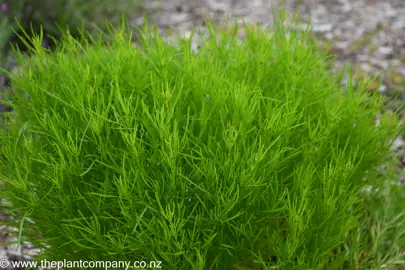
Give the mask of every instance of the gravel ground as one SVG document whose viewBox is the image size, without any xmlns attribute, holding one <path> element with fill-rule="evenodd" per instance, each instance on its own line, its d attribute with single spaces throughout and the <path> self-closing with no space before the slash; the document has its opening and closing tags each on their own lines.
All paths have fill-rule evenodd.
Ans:
<svg viewBox="0 0 405 270">
<path fill-rule="evenodd" d="M 391 97 L 399 95 L 394 106 L 400 106 L 405 100 L 405 0 L 286 0 L 286 8 L 290 11 L 296 10 L 300 11 L 303 27 L 311 14 L 312 16 L 311 24 L 321 47 L 330 42 L 330 53 L 336 54 L 335 68 L 340 68 L 346 65 L 351 65 L 355 74 L 355 79 L 360 79 L 366 76 L 374 76 L 381 73 L 379 80 L 380 84 L 369 85 L 370 91 L 378 91 L 383 94 Z M 257 23 L 264 26 L 272 26 L 272 5 L 278 6 L 276 0 L 224 0 L 220 1 L 206 0 L 167 0 L 163 1 L 147 0 L 142 9 L 157 23 L 162 34 L 166 33 L 169 27 L 179 31 L 185 36 L 189 35 L 193 25 L 200 25 L 204 31 L 203 20 L 203 15 L 218 21 L 225 21 L 228 12 L 232 19 L 243 18 L 247 24 Z M 26 243 L 20 248 L 11 244 L 0 249 L 0 258 L 7 258 L 11 260 L 30 260 L 39 251 Z M 394 142 L 394 148 L 398 150 L 398 158 L 405 165 L 405 142 L 402 136 Z M 15 242 L 15 237 L 5 231 L 14 229 L 3 225 L 0 229 L 0 242 Z M 143 24 L 141 16 L 134 16 L 132 23 L 136 25 Z M 0 219 L 5 220 L 9 218 L 0 210 Z M 0 83 L 6 85 L 8 81 L 2 77 Z M 0 112 L 7 110 L 5 106 L 0 106 Z M 399 173 L 404 173 L 404 168 L 400 167 Z M 244 35 L 243 28 L 238 34 Z"/>
</svg>

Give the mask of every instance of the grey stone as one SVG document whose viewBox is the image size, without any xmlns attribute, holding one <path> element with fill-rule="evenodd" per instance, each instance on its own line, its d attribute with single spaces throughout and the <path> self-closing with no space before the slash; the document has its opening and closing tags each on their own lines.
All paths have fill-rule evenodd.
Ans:
<svg viewBox="0 0 405 270">
<path fill-rule="evenodd" d="M 389 56 L 393 54 L 393 52 L 394 52 L 392 47 L 387 47 L 389 46 L 385 47 L 383 47 L 385 46 L 381 47 L 378 49 L 379 53 L 383 54 L 381 55 Z"/>
</svg>

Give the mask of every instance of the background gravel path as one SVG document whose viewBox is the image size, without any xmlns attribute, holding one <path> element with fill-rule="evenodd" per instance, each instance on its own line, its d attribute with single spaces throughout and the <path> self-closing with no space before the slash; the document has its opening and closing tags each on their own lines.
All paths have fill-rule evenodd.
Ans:
<svg viewBox="0 0 405 270">
<path fill-rule="evenodd" d="M 290 12 L 296 10 L 300 11 L 303 27 L 311 14 L 312 16 L 312 26 L 321 47 L 331 43 L 330 53 L 336 54 L 335 68 L 340 68 L 346 65 L 351 65 L 355 74 L 355 79 L 360 79 L 366 76 L 374 76 L 380 73 L 379 84 L 370 85 L 370 91 L 377 91 L 390 97 L 399 96 L 394 106 L 400 106 L 405 100 L 405 0 L 286 0 L 286 9 Z M 204 31 L 203 21 L 204 15 L 219 22 L 225 20 L 228 12 L 233 20 L 243 18 L 248 25 L 256 23 L 266 26 L 271 26 L 273 20 L 272 15 L 272 7 L 278 7 L 280 1 L 270 0 L 224 0 L 220 1 L 208 0 L 166 0 L 162 1 L 146 0 L 140 12 L 146 12 L 152 20 L 158 24 L 161 33 L 165 34 L 170 27 L 181 32 L 185 36 L 189 35 L 193 25 L 200 25 Z M 11 244 L 0 248 L 0 258 L 6 258 L 14 260 L 29 260 L 39 251 L 26 243 L 21 247 Z M 405 165 L 405 142 L 401 135 L 393 145 L 398 151 L 398 158 Z M 0 229 L 0 242 L 13 242 L 16 238 L 5 231 L 14 229 L 3 225 Z M 132 24 L 139 25 L 143 23 L 142 16 L 136 14 L 132 20 Z M 6 220 L 8 217 L 0 210 L 0 219 Z M 401 175 L 405 172 L 403 166 L 397 169 Z M 6 110 L 5 106 L 0 106 L 0 112 Z M 3 79 L 0 83 L 4 84 L 8 83 Z M 243 28 L 239 34 L 244 35 Z"/>
</svg>

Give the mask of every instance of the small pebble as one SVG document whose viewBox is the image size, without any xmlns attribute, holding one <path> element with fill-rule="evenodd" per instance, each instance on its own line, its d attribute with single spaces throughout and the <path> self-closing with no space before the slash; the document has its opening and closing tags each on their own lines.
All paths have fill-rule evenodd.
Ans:
<svg viewBox="0 0 405 270">
<path fill-rule="evenodd" d="M 381 47 L 378 49 L 379 53 L 381 53 L 383 55 L 387 56 L 391 56 L 393 53 L 393 48 L 391 47 Z"/>
<path fill-rule="evenodd" d="M 381 93 L 385 93 L 388 89 L 388 87 L 384 84 L 383 84 L 379 87 L 378 92 Z"/>
<path fill-rule="evenodd" d="M 321 25 L 316 25 L 313 27 L 313 31 L 316 33 L 324 33 L 329 32 L 333 29 L 333 25 L 331 24 L 325 24 Z"/>
</svg>

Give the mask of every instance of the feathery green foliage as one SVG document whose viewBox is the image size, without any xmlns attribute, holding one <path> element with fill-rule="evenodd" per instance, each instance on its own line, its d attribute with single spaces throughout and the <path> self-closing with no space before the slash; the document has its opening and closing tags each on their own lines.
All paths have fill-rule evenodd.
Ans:
<svg viewBox="0 0 405 270">
<path fill-rule="evenodd" d="M 328 69 L 331 61 L 306 39 L 306 32 L 288 31 L 282 21 L 272 30 L 248 28 L 248 35 L 241 44 L 233 33 L 211 33 L 196 53 L 191 48 L 191 38 L 172 45 L 146 27 L 141 38 L 142 49 L 136 48 L 124 30 L 114 32 L 115 38 L 107 47 L 103 42 L 79 42 L 67 34 L 53 54 L 41 46 L 42 36 L 31 38 L 33 57 L 26 61 L 22 53 L 19 60 L 23 67 L 19 74 L 11 74 L 14 92 L 12 105 L 15 111 L 9 118 L 5 130 L 1 132 L 1 193 L 13 206 L 13 214 L 18 222 L 24 222 L 21 238 L 44 248 L 43 257 L 49 260 L 161 260 L 163 269 L 261 269 L 267 267 L 286 269 L 343 269 L 352 254 L 345 245 L 350 239 L 351 233 L 361 226 L 365 203 L 361 190 L 366 185 L 379 185 L 382 180 L 376 177 L 377 166 L 386 158 L 393 139 L 398 134 L 399 124 L 396 115 L 381 114 L 382 97 L 368 94 L 360 84 L 356 92 L 351 84 L 342 89 Z"/>
</svg>

